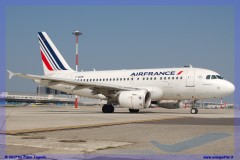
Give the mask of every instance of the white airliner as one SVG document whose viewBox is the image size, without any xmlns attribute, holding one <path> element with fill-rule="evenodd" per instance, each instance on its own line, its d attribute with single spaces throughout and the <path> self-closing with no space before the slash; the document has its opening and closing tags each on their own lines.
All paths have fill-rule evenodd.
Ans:
<svg viewBox="0 0 240 160">
<path fill-rule="evenodd" d="M 230 82 L 224 79 L 217 73 L 213 71 L 205 69 L 189 67 L 177 68 L 140 69 L 126 70 L 91 71 L 83 72 L 77 72 L 71 69 L 53 43 L 45 32 L 39 32 L 38 36 L 40 47 L 40 54 L 41 54 L 44 71 L 44 75 L 43 76 L 18 73 L 14 73 L 8 70 L 10 79 L 13 75 L 14 76 L 30 79 L 37 83 L 45 86 L 72 94 L 92 98 L 96 98 L 106 100 L 106 104 L 103 105 L 102 110 L 105 113 L 113 113 L 116 106 L 121 107 L 129 108 L 129 111 L 135 113 L 140 111 L 138 110 L 149 108 L 152 104 L 156 104 L 160 105 L 162 100 L 191 100 L 195 101 L 201 99 L 221 98 L 233 93 L 235 89 L 234 85 Z M 192 115 L 193 114 L 199 113 L 193 102 L 191 110 Z"/>
</svg>

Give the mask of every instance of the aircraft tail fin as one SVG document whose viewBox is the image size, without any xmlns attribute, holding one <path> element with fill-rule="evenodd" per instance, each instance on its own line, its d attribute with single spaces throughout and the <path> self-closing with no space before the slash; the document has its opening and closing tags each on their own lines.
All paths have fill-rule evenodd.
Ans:
<svg viewBox="0 0 240 160">
<path fill-rule="evenodd" d="M 38 36 L 40 47 L 40 52 L 42 60 L 44 70 L 44 74 L 50 74 L 55 72 L 64 71 L 73 71 L 69 66 L 58 50 L 49 37 L 46 32 L 38 32 Z"/>
</svg>

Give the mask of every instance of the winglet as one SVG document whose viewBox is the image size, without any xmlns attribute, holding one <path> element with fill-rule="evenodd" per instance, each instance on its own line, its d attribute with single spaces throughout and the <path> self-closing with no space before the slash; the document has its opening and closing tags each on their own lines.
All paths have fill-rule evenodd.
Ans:
<svg viewBox="0 0 240 160">
<path fill-rule="evenodd" d="M 7 70 L 7 71 L 9 75 L 9 79 L 10 79 L 16 74 L 14 73 L 9 70 Z"/>
</svg>

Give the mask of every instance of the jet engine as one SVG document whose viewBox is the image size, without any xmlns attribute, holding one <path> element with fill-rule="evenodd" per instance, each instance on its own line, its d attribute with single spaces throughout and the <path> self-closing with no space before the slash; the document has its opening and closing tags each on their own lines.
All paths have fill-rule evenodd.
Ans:
<svg viewBox="0 0 240 160">
<path fill-rule="evenodd" d="M 151 104 L 151 96 L 150 92 L 149 92 L 145 90 L 139 90 L 135 91 L 124 91 L 120 92 L 120 93 L 118 97 L 118 102 L 121 108 L 122 107 L 132 109 L 138 109 L 149 108 Z"/>
<path fill-rule="evenodd" d="M 163 96 L 163 92 L 161 88 L 160 87 L 152 86 L 146 86 L 142 87 L 138 87 L 141 88 L 145 89 L 151 93 L 151 99 L 156 101 L 161 99 Z"/>
</svg>

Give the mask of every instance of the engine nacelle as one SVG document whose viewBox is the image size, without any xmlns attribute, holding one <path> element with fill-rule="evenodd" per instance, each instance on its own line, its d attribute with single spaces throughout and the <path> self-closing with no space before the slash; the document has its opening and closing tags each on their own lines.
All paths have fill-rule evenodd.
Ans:
<svg viewBox="0 0 240 160">
<path fill-rule="evenodd" d="M 145 86 L 143 87 L 139 87 L 137 88 L 141 88 L 145 89 L 151 93 L 151 99 L 154 101 L 160 100 L 163 96 L 163 91 L 160 87 L 152 86 Z"/>
<path fill-rule="evenodd" d="M 156 105 L 157 106 L 162 107 L 160 108 L 175 109 L 181 108 L 183 107 L 183 103 L 182 101 L 174 100 L 164 100 L 160 101 L 154 101 L 152 102 L 152 106 Z"/>
<path fill-rule="evenodd" d="M 151 96 L 150 92 L 149 92 L 145 90 L 139 90 L 137 91 L 123 91 L 119 94 L 118 98 L 118 102 L 120 106 L 121 107 L 133 109 L 138 109 L 149 108 L 151 104 Z"/>
</svg>

